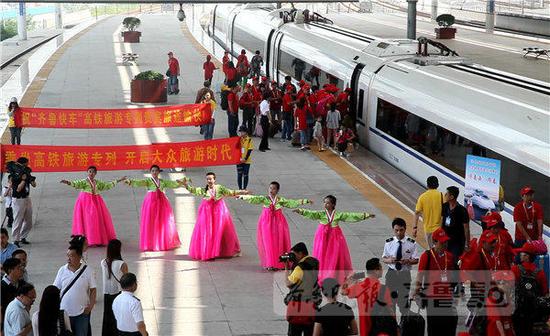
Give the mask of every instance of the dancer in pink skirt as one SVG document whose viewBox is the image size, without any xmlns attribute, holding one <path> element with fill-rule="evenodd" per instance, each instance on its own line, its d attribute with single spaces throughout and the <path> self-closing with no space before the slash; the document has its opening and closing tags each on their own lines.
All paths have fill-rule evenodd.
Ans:
<svg viewBox="0 0 550 336">
<path fill-rule="evenodd" d="M 216 176 L 213 172 L 206 173 L 206 187 L 192 187 L 184 180 L 184 185 L 189 192 L 195 195 L 203 198 L 198 210 L 196 223 L 193 231 L 189 249 L 189 255 L 192 259 L 199 260 L 209 260 L 221 257 L 233 257 L 241 255 L 240 245 L 230 213 L 223 198 L 226 196 L 236 196 L 248 194 L 248 191 L 241 191 L 231 190 L 221 185 L 215 184 Z"/>
<path fill-rule="evenodd" d="M 116 233 L 112 221 L 110 213 L 99 193 L 114 188 L 118 182 L 123 181 L 126 177 L 114 181 L 106 182 L 94 179 L 97 173 L 97 168 L 91 165 L 87 170 L 88 177 L 84 179 L 72 181 L 62 180 L 60 182 L 81 191 L 75 203 L 73 215 L 72 235 L 82 235 L 86 237 L 90 246 L 101 246 L 106 245 L 112 239 L 116 239 Z"/>
<path fill-rule="evenodd" d="M 175 181 L 160 179 L 159 175 L 161 171 L 160 167 L 156 165 L 152 165 L 150 169 L 151 178 L 143 179 L 132 179 L 126 180 L 126 183 L 132 187 L 143 187 L 147 188 L 147 193 L 142 204 L 140 226 L 140 249 L 143 251 L 162 251 L 174 249 L 181 245 L 171 205 L 164 191 L 167 188 L 177 188 L 183 185 L 185 179 Z"/>
<path fill-rule="evenodd" d="M 279 261 L 279 256 L 289 251 L 291 247 L 290 242 L 290 235 L 287 221 L 282 211 L 282 207 L 294 209 L 303 204 L 313 203 L 307 199 L 300 199 L 296 200 L 288 199 L 278 196 L 280 188 L 280 184 L 274 181 L 270 183 L 268 196 L 258 195 L 250 195 L 240 196 L 239 198 L 253 204 L 258 204 L 263 205 L 263 209 L 258 221 L 257 238 L 258 250 L 262 267 L 270 271 L 273 271 L 284 268 L 284 264 Z"/>
<path fill-rule="evenodd" d="M 315 211 L 304 209 L 294 209 L 295 212 L 307 218 L 320 221 L 320 224 L 315 234 L 313 250 L 313 256 L 319 260 L 319 274 L 318 278 L 320 283 L 326 278 L 335 278 L 342 284 L 345 279 L 353 270 L 349 249 L 344 235 L 338 224 L 341 222 L 359 222 L 376 216 L 365 212 L 360 213 L 348 212 L 338 212 L 335 210 L 336 202 L 336 197 L 329 195 L 324 198 L 325 211 Z"/>
</svg>

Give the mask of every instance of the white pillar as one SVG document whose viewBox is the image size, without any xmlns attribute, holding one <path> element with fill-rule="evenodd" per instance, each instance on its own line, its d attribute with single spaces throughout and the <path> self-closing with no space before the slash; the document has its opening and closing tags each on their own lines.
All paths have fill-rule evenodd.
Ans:
<svg viewBox="0 0 550 336">
<path fill-rule="evenodd" d="M 27 40 L 26 16 L 26 10 L 25 3 L 19 3 L 19 7 L 17 19 L 18 38 L 20 42 L 21 41 Z"/>
<path fill-rule="evenodd" d="M 436 20 L 438 12 L 438 0 L 431 0 L 431 20 L 434 21 Z"/>
<path fill-rule="evenodd" d="M 60 3 L 56 3 L 55 6 L 55 28 L 57 29 L 61 29 L 63 25 L 62 20 L 62 12 L 61 5 Z"/>
</svg>

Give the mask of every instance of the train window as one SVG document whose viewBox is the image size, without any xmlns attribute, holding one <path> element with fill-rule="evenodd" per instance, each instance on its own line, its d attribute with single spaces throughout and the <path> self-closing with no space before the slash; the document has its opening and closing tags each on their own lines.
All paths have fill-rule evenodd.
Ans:
<svg viewBox="0 0 550 336">
<path fill-rule="evenodd" d="M 363 89 L 360 89 L 359 91 L 358 102 L 357 119 L 363 120 L 363 111 L 364 97 L 365 93 Z"/>
<path fill-rule="evenodd" d="M 447 168 L 464 177 L 466 156 L 469 154 L 497 159 L 501 161 L 501 184 L 505 193 L 505 201 L 513 206 L 521 200 L 519 191 L 523 186 L 528 185 L 541 192 L 535 194 L 536 200 L 542 204 L 545 213 L 550 213 L 550 194 L 546 192 L 550 187 L 550 178 L 538 172 L 450 131 L 386 101 L 379 98 L 377 112 L 376 127 L 382 131 Z M 550 226 L 550 221 L 546 220 L 545 224 Z"/>
<path fill-rule="evenodd" d="M 283 74 L 283 76 L 287 75 L 291 75 L 295 80 L 299 81 L 303 79 L 308 82 L 312 87 L 317 86 L 321 89 L 323 85 L 331 83 L 342 89 L 344 88 L 344 82 L 335 76 L 320 69 L 280 49 L 279 60 L 279 69 Z"/>
</svg>

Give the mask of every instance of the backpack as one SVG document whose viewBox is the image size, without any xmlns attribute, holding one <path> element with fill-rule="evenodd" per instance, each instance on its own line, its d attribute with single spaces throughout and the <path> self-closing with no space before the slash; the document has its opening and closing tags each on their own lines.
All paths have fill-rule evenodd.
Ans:
<svg viewBox="0 0 550 336">
<path fill-rule="evenodd" d="M 398 332 L 398 325 L 396 320 L 390 307 L 390 303 L 384 302 L 384 295 L 387 289 L 385 285 L 381 285 L 377 298 L 370 313 L 371 319 L 371 329 L 369 335 L 372 336 L 377 336 L 382 333 L 386 335 L 393 336 L 397 336 Z"/>
<path fill-rule="evenodd" d="M 534 272 L 527 272 L 523 265 L 519 265 L 520 272 L 520 276 L 519 280 L 516 284 L 515 292 L 516 304 L 516 311 L 522 314 L 526 315 L 530 315 L 534 313 L 536 306 L 537 298 L 542 296 L 541 293 L 541 289 L 536 279 L 536 275 L 540 271 L 538 267 Z"/>
<path fill-rule="evenodd" d="M 223 110 L 227 111 L 229 107 L 228 106 L 228 96 L 231 91 L 229 90 L 222 90 L 220 96 L 221 94 L 221 101 L 220 105 L 222 109 Z"/>
</svg>

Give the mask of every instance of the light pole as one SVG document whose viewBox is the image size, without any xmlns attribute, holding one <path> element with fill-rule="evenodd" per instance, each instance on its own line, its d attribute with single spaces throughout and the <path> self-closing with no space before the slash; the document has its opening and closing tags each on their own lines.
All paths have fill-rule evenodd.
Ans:
<svg viewBox="0 0 550 336">
<path fill-rule="evenodd" d="M 407 0 L 408 7 L 407 16 L 407 38 L 410 39 L 415 40 L 416 38 L 416 19 L 417 13 L 416 8 L 417 4 L 417 0 Z"/>
</svg>

